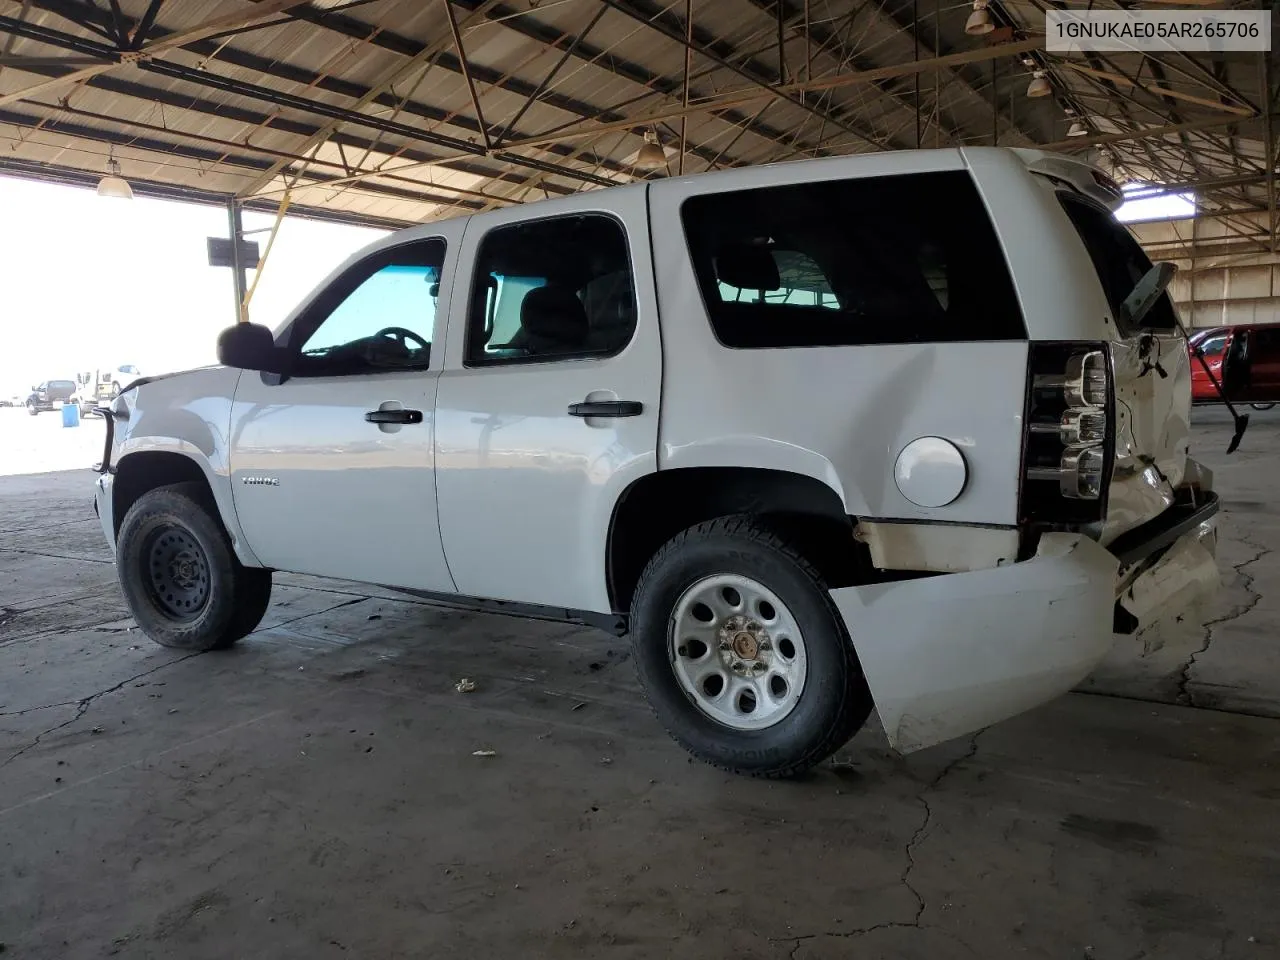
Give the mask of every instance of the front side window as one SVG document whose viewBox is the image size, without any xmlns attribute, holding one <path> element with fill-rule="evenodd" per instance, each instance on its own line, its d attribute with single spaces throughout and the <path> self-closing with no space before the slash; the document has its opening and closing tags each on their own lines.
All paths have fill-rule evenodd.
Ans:
<svg viewBox="0 0 1280 960">
<path fill-rule="evenodd" d="M 1026 331 L 1003 253 L 971 176 L 960 171 L 786 185 L 692 197 L 682 205 L 681 216 L 694 268 L 716 337 L 732 348 L 763 348 L 894 343 L 1025 339 Z"/>
<path fill-rule="evenodd" d="M 1120 307 L 1139 281 L 1153 265 L 1137 241 L 1109 210 L 1093 201 L 1068 193 L 1061 193 L 1058 198 L 1086 247 L 1121 333 L 1126 335 L 1132 332 L 1125 327 Z M 1175 315 L 1170 297 L 1167 290 L 1141 321 L 1142 329 L 1176 330 Z"/>
<path fill-rule="evenodd" d="M 562 217 L 498 227 L 484 237 L 478 251 L 469 313 L 465 364 L 471 366 L 611 356 L 622 350 L 632 338 L 636 324 L 636 299 L 624 226 L 608 215 L 591 214 Z"/>
<path fill-rule="evenodd" d="M 432 239 L 405 244 L 380 251 L 339 277 L 302 316 L 291 334 L 291 344 L 295 345 L 292 374 L 298 376 L 337 376 L 405 369 L 426 369 L 429 363 L 445 248 L 443 240 Z"/>
</svg>

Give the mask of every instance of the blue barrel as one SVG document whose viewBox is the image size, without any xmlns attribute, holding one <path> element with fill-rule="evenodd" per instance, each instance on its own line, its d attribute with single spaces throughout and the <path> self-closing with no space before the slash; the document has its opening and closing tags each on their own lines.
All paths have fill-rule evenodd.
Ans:
<svg viewBox="0 0 1280 960">
<path fill-rule="evenodd" d="M 78 427 L 80 424 L 80 409 L 78 403 L 73 401 L 63 403 L 62 412 L 62 423 L 63 427 Z"/>
</svg>

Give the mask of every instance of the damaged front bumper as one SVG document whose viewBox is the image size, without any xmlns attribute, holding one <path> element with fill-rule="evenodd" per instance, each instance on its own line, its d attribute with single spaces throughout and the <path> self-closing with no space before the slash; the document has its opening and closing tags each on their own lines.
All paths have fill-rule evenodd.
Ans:
<svg viewBox="0 0 1280 960">
<path fill-rule="evenodd" d="M 844 619 L 891 746 L 906 753 L 964 735 L 1047 702 L 1077 685 L 1109 653 L 1116 632 L 1133 633 L 1182 613 L 1211 594 L 1218 584 L 1213 517 L 1219 505 L 1212 491 L 1184 489 L 1174 507 L 1106 548 L 1085 534 L 1053 532 L 1042 535 L 1034 558 L 989 569 L 832 590 L 830 594 Z"/>
</svg>

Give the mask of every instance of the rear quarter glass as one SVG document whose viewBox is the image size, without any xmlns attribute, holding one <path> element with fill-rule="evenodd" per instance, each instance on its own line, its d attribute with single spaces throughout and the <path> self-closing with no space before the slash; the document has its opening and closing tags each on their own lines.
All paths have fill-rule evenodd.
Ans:
<svg viewBox="0 0 1280 960">
<path fill-rule="evenodd" d="M 1026 339 L 1027 332 L 1003 252 L 971 175 L 962 170 L 788 184 L 693 196 L 681 205 L 680 214 L 701 296 L 717 340 L 734 349 L 903 343 L 962 342 Z"/>
</svg>

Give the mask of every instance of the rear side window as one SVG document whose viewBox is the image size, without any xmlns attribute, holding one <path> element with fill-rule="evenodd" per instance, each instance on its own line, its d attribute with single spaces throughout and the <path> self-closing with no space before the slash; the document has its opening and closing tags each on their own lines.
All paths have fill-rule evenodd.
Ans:
<svg viewBox="0 0 1280 960">
<path fill-rule="evenodd" d="M 480 242 L 469 312 L 464 365 L 475 366 L 599 358 L 615 355 L 629 343 L 636 329 L 637 313 L 629 250 L 623 224 L 607 214 L 588 214 L 552 218 L 495 227 Z"/>
<path fill-rule="evenodd" d="M 715 334 L 727 347 L 750 348 L 1026 339 L 1026 330 L 1002 250 L 970 176 L 962 171 L 789 185 L 706 195 L 687 199 L 680 212 L 693 264 Z"/>
<path fill-rule="evenodd" d="M 1106 208 L 1080 196 L 1064 192 L 1059 194 L 1060 202 L 1074 225 L 1090 256 L 1120 332 L 1127 335 L 1134 331 L 1125 328 L 1120 309 L 1125 299 L 1145 273 L 1151 269 L 1152 263 L 1133 236 Z M 1167 291 L 1144 317 L 1141 324 L 1142 329 L 1172 330 L 1176 328 L 1175 316 L 1170 298 Z"/>
</svg>

